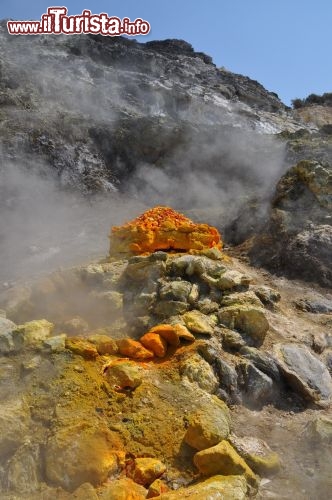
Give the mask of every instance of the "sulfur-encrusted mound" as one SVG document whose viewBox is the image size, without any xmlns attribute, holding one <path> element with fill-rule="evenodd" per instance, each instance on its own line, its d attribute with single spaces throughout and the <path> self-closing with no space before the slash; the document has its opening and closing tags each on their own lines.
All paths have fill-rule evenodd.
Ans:
<svg viewBox="0 0 332 500">
<path fill-rule="evenodd" d="M 221 238 L 217 229 L 206 224 L 196 224 L 188 218 L 172 209 L 168 207 L 162 207 L 158 206 L 147 211 L 137 218 L 121 226 L 116 226 L 112 228 L 110 238 L 110 252 L 112 255 L 122 253 L 142 254 L 154 252 L 160 250 L 176 250 L 180 251 L 201 250 L 216 247 L 220 249 L 222 246 Z"/>
</svg>

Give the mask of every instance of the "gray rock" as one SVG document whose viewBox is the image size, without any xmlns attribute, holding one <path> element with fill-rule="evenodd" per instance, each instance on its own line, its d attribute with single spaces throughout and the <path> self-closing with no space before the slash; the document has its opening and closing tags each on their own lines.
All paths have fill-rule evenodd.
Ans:
<svg viewBox="0 0 332 500">
<path fill-rule="evenodd" d="M 272 401 L 275 395 L 274 386 L 272 379 L 258 369 L 250 362 L 246 361 L 247 362 L 240 362 L 237 367 L 239 372 L 240 384 L 243 390 L 243 402 L 249 406 L 254 408 L 263 406 L 265 404 Z"/>
<path fill-rule="evenodd" d="M 324 286 L 331 287 L 332 283 L 332 270 L 331 265 L 332 243 L 331 209 L 332 203 L 332 165 L 330 161 L 331 156 L 330 152 L 327 156 L 328 161 L 320 162 L 313 160 L 303 160 L 288 170 L 279 181 L 273 202 L 270 220 L 265 229 L 265 234 L 258 235 L 250 251 L 250 256 L 254 264 L 263 264 L 273 271 L 282 272 L 293 278 L 317 282 Z M 271 258 L 271 248 L 273 248 L 273 258 Z"/>
<path fill-rule="evenodd" d="M 232 330 L 231 330 L 225 327 L 219 327 L 222 337 L 222 343 L 223 347 L 225 350 L 236 351 L 240 350 L 242 347 L 246 346 L 246 340 L 243 335 L 242 336 L 239 332 Z"/>
<path fill-rule="evenodd" d="M 12 333 L 16 326 L 13 322 L 9 320 L 4 317 L 0 317 L 0 354 L 4 354 L 15 351 L 15 344 Z"/>
<path fill-rule="evenodd" d="M 264 310 L 255 306 L 239 305 L 234 305 L 222 309 L 218 314 L 219 321 L 228 328 L 238 330 L 251 337 L 259 346 L 264 340 L 267 332 L 269 328 L 269 324 L 265 315 Z"/>
<path fill-rule="evenodd" d="M 127 304 L 127 308 L 131 311 L 137 316 L 141 316 L 152 310 L 156 302 L 157 296 L 157 292 L 149 293 L 142 292 L 142 293 L 137 294 L 134 298 L 133 302 L 131 304 Z"/>
<path fill-rule="evenodd" d="M 210 259 L 204 256 L 183 255 L 185 256 L 178 257 L 172 260 L 169 265 L 169 269 L 171 273 L 180 276 L 188 276 L 190 277 L 195 275 L 199 277 L 203 275 L 207 275 L 213 278 L 218 278 L 226 271 L 226 267 L 219 261 Z"/>
<path fill-rule="evenodd" d="M 220 302 L 221 307 L 226 307 L 240 305 L 248 305 L 255 306 L 259 308 L 263 308 L 263 304 L 257 296 L 253 291 L 242 292 L 232 293 L 228 295 L 223 296 Z"/>
<path fill-rule="evenodd" d="M 0 408 L 0 457 L 5 457 L 15 452 L 15 451 L 24 441 L 29 429 L 30 417 L 29 407 L 20 399 L 16 399 L 2 404 Z"/>
<path fill-rule="evenodd" d="M 203 299 L 198 301 L 197 306 L 198 310 L 204 314 L 207 315 L 217 312 L 219 309 L 219 304 L 218 304 L 207 297 Z"/>
<path fill-rule="evenodd" d="M 245 346 L 240 349 L 241 356 L 252 362 L 258 369 L 270 377 L 276 382 L 280 382 L 280 375 L 279 371 L 278 366 L 274 358 L 269 354 L 252 347 Z"/>
<path fill-rule="evenodd" d="M 61 334 L 56 336 L 50 337 L 44 341 L 44 345 L 46 349 L 48 349 L 52 352 L 61 352 L 65 350 L 65 343 L 67 336 L 66 334 Z"/>
<path fill-rule="evenodd" d="M 207 413 L 199 411 L 189 416 L 188 420 L 189 422 L 187 430 L 183 440 L 192 447 L 198 450 L 202 450 L 214 446 L 224 439 L 228 437 L 230 430 L 230 418 L 228 409 L 226 405 L 224 405 L 224 409 L 221 407 L 215 407 L 214 411 Z"/>
<path fill-rule="evenodd" d="M 171 316 L 182 315 L 188 310 L 189 306 L 188 302 L 172 301 L 157 301 L 157 302 L 154 308 L 154 314 L 163 318 L 167 318 Z"/>
<path fill-rule="evenodd" d="M 187 281 L 182 280 L 180 281 L 172 281 L 163 283 L 160 288 L 159 293 L 161 300 L 169 300 L 174 301 L 187 302 L 189 299 L 193 284 Z"/>
<path fill-rule="evenodd" d="M 228 440 L 253 471 L 261 476 L 269 476 L 273 475 L 279 471 L 281 465 L 279 457 L 277 453 L 273 452 L 266 442 L 261 439 L 254 437 L 239 437 L 231 434 L 228 439 Z"/>
<path fill-rule="evenodd" d="M 251 279 L 235 270 L 228 270 L 217 280 L 216 286 L 220 289 L 224 291 L 233 289 L 237 287 L 244 286 L 249 286 Z"/>
<path fill-rule="evenodd" d="M 265 286 L 260 286 L 258 287 L 254 287 L 253 291 L 265 306 L 273 307 L 281 298 L 281 296 L 279 292 L 269 287 Z"/>
<path fill-rule="evenodd" d="M 312 338 L 312 342 L 311 346 L 314 351 L 319 354 L 320 354 L 325 351 L 324 350 L 328 348 L 328 349 L 332 347 L 332 334 L 324 332 L 319 332 L 321 333 L 316 333 L 312 335 L 311 340 Z"/>
<path fill-rule="evenodd" d="M 327 368 L 331 376 L 332 376 L 332 349 L 328 349 L 324 354 L 324 358 L 323 358 Z"/>
<path fill-rule="evenodd" d="M 136 258 L 131 258 L 125 270 L 124 275 L 125 279 L 132 281 L 137 284 L 143 282 L 155 282 L 163 276 L 165 275 L 166 270 L 166 266 L 165 262 L 161 261 L 157 261 L 153 262 L 147 257 L 142 257 L 138 259 Z"/>
<path fill-rule="evenodd" d="M 328 314 L 332 312 L 332 300 L 322 297 L 315 299 L 301 299 L 296 302 L 296 306 L 300 309 L 314 314 Z"/>
<path fill-rule="evenodd" d="M 31 445 L 27 444 L 19 448 L 15 454 L 10 460 L 6 472 L 6 485 L 8 489 L 16 491 L 20 494 L 28 494 L 37 491 L 40 485 L 39 481 L 40 473 L 40 467 L 41 459 L 38 445 Z"/>
<path fill-rule="evenodd" d="M 319 358 L 312 354 L 307 347 L 296 344 L 277 344 L 274 349 L 277 362 L 282 373 L 289 384 L 292 388 L 306 399 L 321 406 L 329 406 L 332 396 L 332 379 L 325 365 L 321 362 Z"/>
<path fill-rule="evenodd" d="M 332 420 L 329 416 L 325 415 L 319 415 L 314 420 L 309 423 L 307 430 L 307 434 L 309 438 L 316 442 L 318 441 L 325 443 L 332 443 Z"/>
<path fill-rule="evenodd" d="M 199 334 L 203 334 L 212 335 L 214 330 L 214 326 L 209 316 L 202 314 L 200 311 L 194 310 L 183 315 L 183 319 L 187 327 L 191 332 Z"/>
<path fill-rule="evenodd" d="M 191 382 L 197 383 L 198 386 L 205 391 L 212 394 L 218 389 L 219 383 L 210 364 L 206 361 L 200 355 L 196 354 L 185 360 L 182 364 L 180 370 L 182 376 L 187 378 Z"/>
<path fill-rule="evenodd" d="M 205 343 L 205 344 L 199 346 L 198 350 L 207 362 L 213 367 L 214 373 L 218 376 L 219 382 L 219 386 L 223 393 L 227 400 L 234 403 L 239 402 L 240 395 L 238 389 L 238 374 L 234 367 L 229 363 L 223 359 L 222 351 L 216 346 L 210 345 Z"/>
<path fill-rule="evenodd" d="M 127 261 L 123 260 L 112 262 L 98 264 L 98 263 L 91 264 L 85 267 L 81 268 L 80 273 L 82 280 L 88 284 L 95 287 L 98 286 L 103 289 L 107 289 L 109 290 L 118 286 L 121 282 L 123 274 L 127 266 Z"/>
</svg>

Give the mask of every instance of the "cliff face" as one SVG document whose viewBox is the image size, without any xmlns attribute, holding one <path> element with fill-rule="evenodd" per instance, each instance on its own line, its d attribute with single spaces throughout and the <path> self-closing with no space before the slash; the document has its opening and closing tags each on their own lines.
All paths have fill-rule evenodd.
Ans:
<svg viewBox="0 0 332 500">
<path fill-rule="evenodd" d="M 195 52 L 188 43 L 178 40 L 169 40 L 144 44 L 122 38 L 110 39 L 101 36 L 17 37 L 6 35 L 6 27 L 2 23 L 0 34 L 1 57 L 0 62 L 0 77 L 1 135 L 4 154 L 17 158 L 18 152 L 23 159 L 29 156 L 34 163 L 46 162 L 49 172 L 59 178 L 61 183 L 77 188 L 82 192 L 111 191 L 127 181 L 140 163 L 165 167 L 179 150 L 186 149 L 202 135 L 211 142 L 211 136 L 225 143 L 229 127 L 263 133 L 274 133 L 287 129 L 294 131 L 301 128 L 275 94 L 265 90 L 259 83 L 216 67 L 208 56 Z M 220 146 L 220 151 L 227 154 L 227 148 Z"/>
</svg>

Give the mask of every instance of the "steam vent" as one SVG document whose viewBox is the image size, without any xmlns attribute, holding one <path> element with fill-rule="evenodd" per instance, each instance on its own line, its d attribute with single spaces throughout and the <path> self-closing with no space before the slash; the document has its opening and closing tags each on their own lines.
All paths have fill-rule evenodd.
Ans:
<svg viewBox="0 0 332 500">
<path fill-rule="evenodd" d="M 148 253 L 152 253 L 159 250 L 186 252 L 193 250 L 202 250 L 215 247 L 221 250 L 222 246 L 221 238 L 217 229 L 206 224 L 197 224 L 183 215 L 168 207 L 157 206 L 147 211 L 132 221 L 127 223 L 122 226 L 114 226 L 111 231 L 110 240 L 110 254 L 126 254 L 131 253 L 136 255 Z"/>
</svg>

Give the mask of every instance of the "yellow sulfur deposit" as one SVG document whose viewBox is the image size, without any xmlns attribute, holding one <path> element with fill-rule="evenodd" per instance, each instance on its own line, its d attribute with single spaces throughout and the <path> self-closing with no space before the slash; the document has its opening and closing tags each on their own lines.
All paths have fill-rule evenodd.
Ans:
<svg viewBox="0 0 332 500">
<path fill-rule="evenodd" d="M 110 240 L 111 240 L 110 251 L 111 255 L 122 253 L 131 253 L 137 255 L 147 253 L 151 253 L 160 250 L 174 250 L 186 252 L 192 250 L 202 250 L 215 247 L 221 250 L 222 244 L 220 235 L 217 229 L 206 224 L 196 224 L 188 218 L 172 209 L 168 207 L 158 206 L 147 211 L 137 218 L 121 226 L 114 226 L 111 231 Z"/>
</svg>

